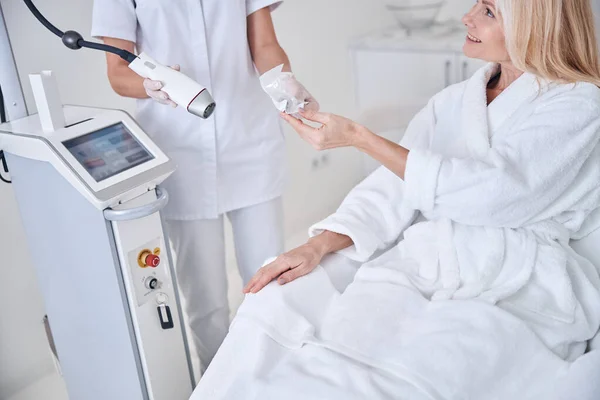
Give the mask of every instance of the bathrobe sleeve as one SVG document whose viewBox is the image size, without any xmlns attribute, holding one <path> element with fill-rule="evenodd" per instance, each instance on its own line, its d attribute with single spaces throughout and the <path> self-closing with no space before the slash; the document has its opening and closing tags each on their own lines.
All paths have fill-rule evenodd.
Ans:
<svg viewBox="0 0 600 400">
<path fill-rule="evenodd" d="M 550 211 L 559 200 L 565 209 L 587 193 L 598 188 L 598 161 L 592 169 L 585 167 L 586 174 L 580 172 L 598 145 L 600 134 L 600 110 L 596 104 L 586 99 L 558 96 L 539 105 L 529 118 L 511 133 L 495 139 L 492 148 L 481 159 L 463 158 L 447 158 L 426 149 L 412 149 L 408 158 L 404 188 L 406 205 L 425 213 L 429 217 L 444 217 L 463 224 L 478 226 L 516 228 L 553 215 Z"/>
<path fill-rule="evenodd" d="M 396 242 L 405 229 L 409 227 L 417 216 L 417 212 L 404 204 L 405 188 L 405 182 L 385 167 L 380 167 L 350 192 L 336 212 L 324 220 L 311 227 L 309 231 L 310 236 L 315 236 L 326 230 L 349 236 L 355 244 L 339 253 L 353 260 L 363 262 L 368 260 L 379 251 L 387 249 Z M 429 145 L 433 132 L 433 122 L 430 116 L 431 103 L 413 118 L 407 129 L 401 143 L 404 147 L 426 149 Z"/>
</svg>

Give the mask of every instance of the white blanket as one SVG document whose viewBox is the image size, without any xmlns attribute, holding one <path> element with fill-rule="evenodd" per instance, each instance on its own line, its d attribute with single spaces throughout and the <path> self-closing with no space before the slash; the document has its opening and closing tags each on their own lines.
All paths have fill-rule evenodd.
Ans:
<svg viewBox="0 0 600 400">
<path fill-rule="evenodd" d="M 295 357 L 284 360 L 256 389 L 264 398 L 475 399 L 550 399 L 558 393 L 554 385 L 566 375 L 572 361 L 581 356 L 600 325 L 600 279 L 594 266 L 569 248 L 569 239 L 576 236 L 587 216 L 600 205 L 600 90 L 591 84 L 563 85 L 538 82 L 532 74 L 524 74 L 487 108 L 485 86 L 498 67 L 489 64 L 468 81 L 437 94 L 409 126 L 403 144 L 411 150 L 404 182 L 383 167 L 353 190 L 336 213 L 312 229 L 312 235 L 325 229 L 351 236 L 356 245 L 340 253 L 364 263 L 380 252 L 385 254 L 365 264 L 342 296 L 318 272 L 302 280 L 310 283 L 310 293 L 269 286 L 262 294 L 248 297 L 237 318 L 259 326 L 278 343 L 297 350 Z"/>
<path fill-rule="evenodd" d="M 435 399 L 554 399 L 569 372 L 570 365 L 546 349 L 526 325 L 503 310 L 479 301 L 450 301 L 428 302 L 415 289 L 385 282 L 365 282 L 358 278 L 341 296 L 328 282 L 320 267 L 315 273 L 282 289 L 274 282 L 261 294 L 249 297 L 237 314 L 232 331 L 251 324 L 259 327 L 276 341 L 291 350 L 275 364 L 263 368 L 242 386 L 238 376 L 237 392 L 253 393 L 243 399 Z M 234 399 L 228 395 L 217 399 Z M 312 304 L 305 303 L 308 296 Z"/>
<path fill-rule="evenodd" d="M 280 369 L 283 364 L 296 359 L 301 352 L 306 352 L 310 344 L 300 349 L 281 346 L 265 334 L 265 329 L 258 326 L 251 310 L 257 310 L 260 306 L 256 301 L 276 300 L 281 305 L 287 299 L 300 299 L 308 293 L 315 293 L 312 283 L 314 279 L 302 279 L 289 286 L 281 287 L 274 286 L 280 293 L 273 292 L 269 296 L 257 297 L 252 306 L 244 307 L 236 319 L 225 341 L 192 396 L 191 400 L 265 399 L 263 388 L 267 385 L 271 386 L 268 390 L 273 391 L 276 382 L 272 381 L 273 374 Z M 329 386 L 320 396 L 328 399 L 360 397 L 364 399 L 386 399 L 385 393 L 392 393 L 399 386 L 403 385 L 402 381 L 385 374 L 378 374 L 373 369 L 329 351 L 324 351 L 323 363 L 318 371 L 319 386 L 323 388 L 324 382 Z M 556 398 L 562 400 L 596 400 L 600 391 L 600 382 L 597 378 L 600 373 L 600 351 L 595 351 L 580 358 L 570 366 L 566 378 L 556 382 Z M 332 254 L 324 260 L 323 267 L 333 285 L 339 292 L 343 292 L 353 278 L 360 264 Z M 287 381 L 309 381 L 299 394 L 309 393 L 316 386 L 310 379 L 315 377 L 315 370 L 303 368 L 293 371 L 294 376 Z M 592 255 L 600 242 L 600 230 L 591 241 L 577 243 L 579 253 Z M 289 382 L 280 380 L 277 382 L 287 388 Z M 333 365 L 326 360 L 337 360 L 337 364 Z M 562 370 L 565 364 L 561 364 L 557 367 Z M 321 274 L 320 267 L 315 274 Z M 367 373 L 370 379 L 364 379 Z M 344 390 L 348 394 L 340 395 Z"/>
</svg>

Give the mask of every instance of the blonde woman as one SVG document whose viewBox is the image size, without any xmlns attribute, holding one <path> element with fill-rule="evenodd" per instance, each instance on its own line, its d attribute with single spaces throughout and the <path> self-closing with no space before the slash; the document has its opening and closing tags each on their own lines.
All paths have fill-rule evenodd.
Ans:
<svg viewBox="0 0 600 400">
<path fill-rule="evenodd" d="M 277 283 L 247 300 L 240 313 L 257 323 L 280 344 L 302 347 L 265 378 L 265 393 L 287 394 L 283 398 L 353 398 L 350 393 L 366 399 L 550 399 L 556 394 L 554 387 L 574 360 L 581 356 L 600 327 L 600 279 L 594 266 L 571 250 L 568 242 L 580 233 L 585 220 L 600 204 L 600 67 L 590 0 L 479 0 L 463 19 L 468 31 L 464 48 L 465 55 L 491 62 L 467 81 L 443 90 L 413 119 L 400 146 L 377 136 L 364 127 L 339 116 L 321 113 L 305 114 L 304 118 L 323 124 L 317 130 L 292 117 L 283 116 L 302 137 L 319 149 L 353 146 L 385 165 L 350 193 L 336 213 L 311 228 L 312 239 L 261 269 L 244 290 L 256 294 L 274 279 L 283 285 L 305 275 L 288 288 L 277 289 Z M 364 263 L 343 295 L 324 283 L 319 262 L 332 251 Z M 300 301 L 297 292 L 302 286 L 311 291 Z"/>
</svg>

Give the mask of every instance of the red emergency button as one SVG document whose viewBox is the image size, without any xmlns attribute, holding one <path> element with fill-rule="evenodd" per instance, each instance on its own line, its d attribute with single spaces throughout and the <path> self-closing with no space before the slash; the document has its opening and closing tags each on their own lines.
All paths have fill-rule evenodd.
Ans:
<svg viewBox="0 0 600 400">
<path fill-rule="evenodd" d="M 156 267 L 160 264 L 160 257 L 156 255 L 152 254 L 148 254 L 145 258 L 144 262 L 146 266 L 155 268 Z"/>
<path fill-rule="evenodd" d="M 151 250 L 147 249 L 142 250 L 138 255 L 137 260 L 139 267 L 146 268 L 150 267 L 155 268 L 160 265 L 160 248 L 156 247 L 153 253 Z"/>
</svg>

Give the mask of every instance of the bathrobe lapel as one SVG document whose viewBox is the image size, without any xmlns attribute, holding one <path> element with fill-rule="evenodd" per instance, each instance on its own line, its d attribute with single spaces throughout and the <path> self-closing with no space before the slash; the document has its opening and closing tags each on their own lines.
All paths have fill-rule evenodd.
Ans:
<svg viewBox="0 0 600 400">
<path fill-rule="evenodd" d="M 488 106 L 486 89 L 489 81 L 499 70 L 499 64 L 491 63 L 479 70 L 467 83 L 463 97 L 462 112 L 462 125 L 466 146 L 471 157 L 478 158 L 486 154 L 490 147 L 490 139 L 504 124 L 512 116 L 526 104 L 530 103 L 539 91 L 539 85 L 535 75 L 526 72 L 514 82 L 505 90 Z"/>
</svg>

